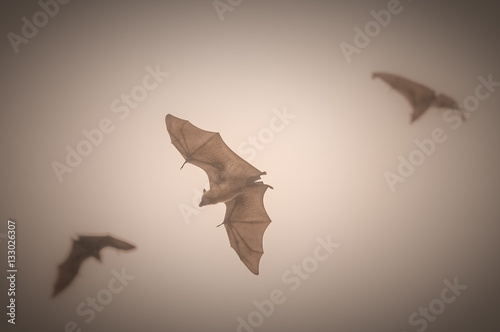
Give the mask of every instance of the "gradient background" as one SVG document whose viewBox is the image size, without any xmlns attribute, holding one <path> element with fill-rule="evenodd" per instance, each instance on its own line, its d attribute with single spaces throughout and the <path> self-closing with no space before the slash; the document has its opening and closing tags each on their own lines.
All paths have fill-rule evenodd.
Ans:
<svg viewBox="0 0 500 332">
<path fill-rule="evenodd" d="M 499 158 L 500 90 L 481 103 L 479 109 L 456 131 L 442 119 L 443 111 L 433 109 L 411 126 L 407 101 L 381 81 L 371 79 L 372 71 L 386 71 L 404 75 L 456 98 L 460 102 L 474 92 L 479 74 L 500 81 L 499 1 L 459 3 L 455 1 L 402 1 L 403 10 L 348 64 L 338 44 L 353 43 L 354 29 L 374 20 L 369 11 L 387 9 L 387 1 L 284 1 L 245 0 L 220 20 L 211 1 L 72 1 L 60 7 L 59 13 L 15 54 L 6 36 L 10 32 L 20 33 L 23 15 L 31 18 L 40 8 L 35 1 L 2 1 L 0 12 L 1 51 L 0 182 L 0 233 L 6 233 L 8 217 L 17 220 L 17 325 L 6 324 L 5 308 L 1 310 L 1 331 L 64 331 L 65 322 L 74 321 L 85 331 L 236 331 L 239 317 L 246 319 L 256 308 L 252 302 L 266 300 L 274 289 L 281 289 L 287 299 L 254 331 L 417 331 L 408 322 L 408 316 L 441 295 L 444 278 L 469 287 L 428 326 L 427 331 L 498 331 L 500 252 Z M 224 228 L 215 228 L 223 219 L 224 205 L 206 206 L 186 221 L 178 209 L 197 200 L 193 193 L 207 184 L 206 174 L 190 164 L 179 171 L 183 159 L 170 142 L 164 121 L 167 112 L 188 120 L 200 128 L 219 132 L 233 150 L 268 126 L 275 109 L 285 109 L 296 117 L 250 162 L 268 173 L 263 180 L 276 188 L 265 193 L 265 206 L 273 221 L 266 231 L 259 277 L 250 273 L 230 247 Z M 103 250 L 103 263 L 87 260 L 73 284 L 56 298 L 50 297 L 58 266 L 68 254 L 72 236 L 109 233 L 139 246 L 131 253 Z M 426 138 L 439 126 L 449 137 L 393 194 L 384 179 L 384 171 L 397 172 L 399 154 L 406 156 L 416 147 L 412 140 Z M 116 128 L 60 184 L 50 164 L 64 161 L 66 144 L 74 148 L 84 138 L 80 131 L 94 129 L 103 118 L 111 119 Z M 111 270 L 123 268 L 136 278 L 88 325 L 74 310 L 80 303 L 108 286 Z M 124 121 L 111 111 L 111 102 L 141 83 L 149 65 L 171 73 Z M 342 245 L 293 292 L 281 275 L 313 254 L 317 237 L 330 237 Z M 0 237 L 0 267 L 6 271 L 6 241 Z M 7 304 L 7 284 L 3 277 L 0 286 L 2 308 Z"/>
</svg>

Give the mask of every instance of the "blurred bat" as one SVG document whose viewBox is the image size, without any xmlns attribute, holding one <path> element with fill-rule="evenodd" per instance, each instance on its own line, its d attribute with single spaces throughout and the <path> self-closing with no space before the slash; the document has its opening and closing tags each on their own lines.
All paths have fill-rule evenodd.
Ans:
<svg viewBox="0 0 500 332">
<path fill-rule="evenodd" d="M 380 78 L 403 95 L 410 103 L 413 108 L 413 111 L 410 123 L 412 123 L 422 116 L 430 107 L 446 108 L 459 111 L 463 120 L 465 120 L 465 115 L 460 109 L 456 101 L 450 97 L 443 94 L 438 94 L 433 90 L 423 85 L 397 75 L 379 72 L 372 73 L 372 78 Z"/>
<path fill-rule="evenodd" d="M 166 118 L 166 125 L 172 143 L 185 159 L 184 164 L 190 163 L 203 169 L 208 174 L 210 190 L 204 190 L 199 206 L 224 202 L 226 206 L 226 212 L 223 222 L 227 232 L 230 244 L 241 260 L 253 274 L 258 275 L 260 258 L 263 254 L 263 235 L 271 220 L 267 214 L 263 202 L 263 197 L 266 190 L 272 187 L 261 182 L 259 177 L 267 173 L 260 171 L 244 160 L 231 150 L 224 142 L 219 133 L 206 131 L 199 128 L 187 121 L 168 114 Z"/>
<path fill-rule="evenodd" d="M 105 247 L 114 247 L 114 248 L 127 251 L 136 248 L 135 246 L 123 241 L 117 239 L 111 236 L 79 236 L 78 240 L 73 240 L 72 250 L 66 260 L 58 266 L 58 275 L 52 296 L 54 297 L 69 285 L 76 276 L 83 261 L 90 257 L 94 257 L 101 262 L 100 251 Z"/>
</svg>

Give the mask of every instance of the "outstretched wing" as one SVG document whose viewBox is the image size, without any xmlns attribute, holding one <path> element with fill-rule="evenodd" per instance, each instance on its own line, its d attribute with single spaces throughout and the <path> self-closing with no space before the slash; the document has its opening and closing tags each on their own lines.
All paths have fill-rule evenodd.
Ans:
<svg viewBox="0 0 500 332">
<path fill-rule="evenodd" d="M 434 100 L 433 101 L 432 105 L 439 108 L 445 108 L 459 110 L 459 106 L 457 102 L 452 98 L 444 94 L 438 94 Z"/>
<path fill-rule="evenodd" d="M 235 250 L 241 260 L 251 272 L 257 275 L 259 274 L 259 263 L 263 253 L 263 236 L 266 229 L 271 221 L 265 209 L 263 202 L 263 197 L 266 190 L 272 187 L 261 182 L 255 182 L 248 186 L 243 188 L 242 193 L 230 201 L 226 202 L 226 212 L 223 224 L 227 231 L 231 247 Z"/>
<path fill-rule="evenodd" d="M 401 93 L 409 102 L 413 108 L 413 112 L 411 118 L 411 122 L 413 122 L 422 116 L 428 109 L 431 105 L 435 97 L 435 92 L 428 87 L 397 75 L 379 72 L 372 73 L 372 78 L 380 78 L 393 88 Z"/>
<path fill-rule="evenodd" d="M 191 124 L 189 121 L 178 118 L 170 114 L 166 115 L 166 126 L 172 143 L 178 150 L 187 162 L 202 168 L 207 174 L 209 179 L 210 187 L 224 180 L 235 180 L 261 176 L 262 173 L 231 150 L 223 141 L 219 133 L 207 131 L 201 129 Z"/>
<path fill-rule="evenodd" d="M 73 280 L 78 273 L 80 267 L 84 260 L 91 256 L 88 251 L 79 244 L 78 241 L 73 241 L 72 249 L 69 255 L 63 263 L 58 266 L 58 274 L 57 279 L 55 283 L 53 292 L 52 296 L 55 296 L 68 286 Z"/>
<path fill-rule="evenodd" d="M 85 248 L 89 253 L 94 253 L 99 254 L 100 250 L 107 246 L 122 250 L 130 250 L 135 248 L 135 246 L 127 242 L 118 239 L 111 236 L 108 235 L 104 236 L 79 236 L 78 242 L 79 242 L 81 246 Z"/>
<path fill-rule="evenodd" d="M 460 113 L 461 118 L 465 121 L 466 119 L 465 112 L 460 107 L 458 103 L 452 98 L 444 94 L 438 94 L 434 100 L 433 99 L 432 106 L 434 106 L 440 108 L 444 108 L 454 110 Z"/>
</svg>

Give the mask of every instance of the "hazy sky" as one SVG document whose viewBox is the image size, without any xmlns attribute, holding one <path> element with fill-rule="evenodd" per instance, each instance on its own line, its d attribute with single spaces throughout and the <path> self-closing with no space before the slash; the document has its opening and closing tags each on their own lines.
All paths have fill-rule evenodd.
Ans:
<svg viewBox="0 0 500 332">
<path fill-rule="evenodd" d="M 283 0 L 151 1 L 21 1 L 8 0 L 0 5 L 1 58 L 0 171 L 0 266 L 7 276 L 7 219 L 16 220 L 16 326 L 7 323 L 8 282 L 0 281 L 1 331 L 73 331 L 140 331 L 378 331 L 383 332 L 499 331 L 498 309 L 500 194 L 500 90 L 499 3 L 493 0 L 466 4 L 453 1 L 287 1 Z M 203 129 L 220 132 L 227 145 L 267 174 L 262 180 L 275 188 L 266 192 L 265 205 L 272 222 L 265 233 L 259 277 L 251 274 L 231 248 L 222 223 L 224 204 L 196 208 L 208 179 L 202 170 L 190 164 L 179 170 L 184 160 L 171 143 L 163 120 L 168 112 Z M 441 110 L 431 109 L 411 126 L 409 102 L 382 81 L 370 79 L 375 70 L 403 75 L 452 97 L 471 111 L 465 124 Z M 137 245 L 137 251 L 126 252 L 104 249 L 102 263 L 90 258 L 68 289 L 51 299 L 58 266 L 68 254 L 72 239 L 81 234 L 110 234 Z"/>
</svg>

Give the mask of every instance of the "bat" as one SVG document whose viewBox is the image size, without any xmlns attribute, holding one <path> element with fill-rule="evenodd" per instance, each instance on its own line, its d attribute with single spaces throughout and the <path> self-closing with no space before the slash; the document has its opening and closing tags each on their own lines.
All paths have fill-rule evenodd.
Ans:
<svg viewBox="0 0 500 332">
<path fill-rule="evenodd" d="M 200 207 L 211 204 L 226 203 L 226 212 L 222 223 L 217 226 L 224 225 L 228 235 L 230 244 L 246 267 L 255 275 L 259 275 L 259 263 L 263 253 L 263 235 L 271 220 L 266 212 L 263 202 L 263 197 L 267 189 L 272 187 L 258 180 L 267 172 L 262 172 L 241 158 L 226 145 L 218 132 L 205 131 L 184 120 L 169 114 L 165 118 L 167 130 L 172 143 L 186 160 L 181 168 L 188 162 L 201 168 L 207 173 L 209 180 L 209 190 L 203 190 Z"/>
<path fill-rule="evenodd" d="M 380 78 L 403 95 L 409 102 L 413 108 L 413 112 L 411 115 L 410 123 L 412 123 L 421 117 L 430 107 L 445 108 L 459 111 L 463 120 L 465 120 L 465 116 L 461 110 L 457 102 L 452 98 L 444 94 L 438 94 L 433 90 L 428 87 L 397 75 L 380 72 L 376 72 L 372 74 L 372 78 Z"/>
<path fill-rule="evenodd" d="M 63 263 L 58 266 L 58 276 L 54 286 L 53 297 L 55 296 L 67 287 L 73 280 L 77 274 L 83 261 L 92 256 L 101 262 L 100 251 L 105 247 L 112 247 L 118 249 L 127 251 L 136 248 L 135 246 L 126 242 L 117 239 L 111 236 L 79 236 L 77 240 L 73 240 L 72 248 L 69 255 Z"/>
</svg>

